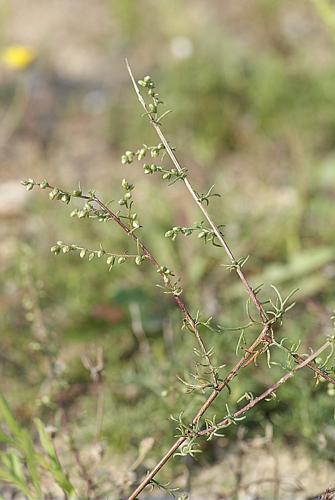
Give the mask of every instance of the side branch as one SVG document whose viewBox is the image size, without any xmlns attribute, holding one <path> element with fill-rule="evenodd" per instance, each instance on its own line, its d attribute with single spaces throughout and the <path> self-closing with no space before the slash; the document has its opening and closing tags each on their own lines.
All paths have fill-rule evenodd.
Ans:
<svg viewBox="0 0 335 500">
<path fill-rule="evenodd" d="M 232 417 L 228 417 L 218 423 L 216 427 L 209 427 L 197 433 L 200 436 L 207 435 L 212 433 L 220 428 L 225 427 L 230 424 L 233 418 L 238 418 L 242 416 L 263 400 L 270 396 L 283 384 L 293 376 L 295 372 L 307 366 L 314 369 L 312 362 L 326 349 L 331 345 L 332 340 L 329 340 L 314 353 L 305 359 L 301 358 L 300 364 L 292 370 L 288 372 L 275 383 L 260 395 L 252 400 L 243 407 L 234 413 Z M 138 496 L 145 488 L 184 442 L 188 439 L 182 435 L 171 447 L 162 458 L 128 498 L 128 500 L 136 500 Z M 226 378 L 219 386 L 218 391 L 221 391 L 238 373 L 239 369 L 243 367 L 250 356 L 252 351 L 263 340 L 267 333 L 266 326 L 251 347 L 234 367 Z M 191 423 L 196 424 L 208 408 L 216 398 L 219 392 L 213 392 L 198 412 Z M 335 384 L 334 380 L 330 378 L 331 382 Z"/>
</svg>

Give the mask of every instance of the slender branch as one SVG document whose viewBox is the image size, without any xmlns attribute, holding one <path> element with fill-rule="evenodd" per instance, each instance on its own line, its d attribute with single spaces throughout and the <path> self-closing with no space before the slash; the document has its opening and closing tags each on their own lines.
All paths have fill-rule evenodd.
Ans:
<svg viewBox="0 0 335 500">
<path fill-rule="evenodd" d="M 303 368 L 307 366 L 315 359 L 325 350 L 331 345 L 331 340 L 328 340 L 315 352 L 309 356 L 293 369 L 289 371 L 276 382 L 273 384 L 260 395 L 253 399 L 248 403 L 244 406 L 235 412 L 232 416 L 234 418 L 239 418 L 253 408 L 259 403 L 277 391 L 278 388 L 282 385 L 288 380 L 293 377 L 296 372 Z M 209 427 L 197 433 L 201 436 L 209 434 L 217 429 L 225 427 L 231 423 L 232 419 L 231 417 L 227 417 L 221 421 L 214 427 Z"/>
<path fill-rule="evenodd" d="M 198 342 L 203 355 L 208 365 L 214 387 L 216 387 L 218 383 L 217 376 L 206 347 L 202 339 L 196 324 L 187 307 L 181 295 L 182 294 L 173 294 L 175 300 L 179 308 L 183 314 L 185 320 L 194 334 Z M 98 198 L 94 196 L 93 200 L 126 232 L 140 247 L 144 254 L 160 273 L 163 279 L 164 283 L 172 289 L 171 280 L 160 271 L 161 267 L 157 260 L 144 244 L 122 221 L 113 211 Z"/>
<path fill-rule="evenodd" d="M 210 395 L 197 412 L 192 421 L 192 425 L 196 426 L 200 419 L 225 387 L 233 380 L 239 371 L 251 357 L 257 347 L 266 337 L 270 328 L 268 323 L 254 342 L 245 352 L 245 353 L 232 369 L 227 376 Z M 137 497 L 151 481 L 166 463 L 174 454 L 182 444 L 186 441 L 186 437 L 182 436 L 170 447 L 163 457 L 143 480 L 129 497 L 128 500 L 135 500 Z"/>
<path fill-rule="evenodd" d="M 329 340 L 314 353 L 304 360 L 292 370 L 288 372 L 275 383 L 260 395 L 252 400 L 240 409 L 235 412 L 232 417 L 228 417 L 218 423 L 216 427 L 209 427 L 197 433 L 198 436 L 205 436 L 220 428 L 225 427 L 230 424 L 233 418 L 238 418 L 242 416 L 262 401 L 272 394 L 283 384 L 288 380 L 293 377 L 295 372 L 307 366 L 325 350 L 331 345 L 331 340 Z M 174 454 L 183 443 L 187 440 L 187 436 L 181 436 L 171 447 L 168 451 L 141 483 L 128 498 L 128 500 L 136 500 L 138 496 L 151 481 L 154 477 Z M 240 361 L 234 368 L 222 384 L 228 384 L 228 379 L 232 380 L 236 374 L 243 365 Z M 246 353 L 242 359 L 247 357 L 249 353 Z M 205 412 L 208 407 L 211 403 L 209 403 L 204 411 Z M 262 334 L 258 337 L 260 338 Z"/>
<path fill-rule="evenodd" d="M 160 125 L 156 120 L 153 114 L 149 110 L 145 101 L 142 96 L 134 77 L 128 61 L 126 59 L 126 66 L 139 101 L 146 112 L 150 122 L 164 146 L 166 151 L 177 170 L 181 175 L 184 171 L 181 165 L 164 134 L 163 133 Z M 233 253 L 218 227 L 212 219 L 205 207 L 201 202 L 196 192 L 187 177 L 183 177 L 183 181 L 188 191 L 207 221 L 221 245 L 224 249 L 232 264 L 236 264 L 237 261 Z M 241 266 L 235 266 L 236 271 L 248 294 L 258 311 L 263 322 L 266 323 L 268 319 L 265 311 L 257 296 L 241 268 Z"/>
<path fill-rule="evenodd" d="M 200 419 L 220 393 L 235 377 L 241 368 L 248 366 L 248 362 L 254 354 L 257 346 L 266 340 L 271 325 L 267 323 L 257 338 L 249 348 L 245 349 L 245 353 L 223 381 L 221 382 L 216 391 L 213 391 L 209 397 L 201 407 L 192 421 L 193 425 L 196 426 Z M 329 340 L 317 351 L 305 359 L 299 356 L 299 365 L 291 371 L 286 374 L 282 379 L 258 397 L 260 401 L 268 396 L 281 385 L 293 376 L 294 372 L 306 366 L 326 380 L 328 380 L 335 385 L 335 381 L 312 364 L 312 361 L 320 355 L 325 349 L 331 345 L 332 340 Z M 166 463 L 175 453 L 181 445 L 185 442 L 187 438 L 182 436 L 175 442 L 151 471 L 128 498 L 128 500 L 135 500 L 138 496 L 162 468 Z M 244 408 L 248 407 L 247 411 L 257 404 L 252 402 L 257 400 L 257 398 L 247 405 L 233 415 L 235 418 L 244 414 L 240 413 Z"/>
</svg>

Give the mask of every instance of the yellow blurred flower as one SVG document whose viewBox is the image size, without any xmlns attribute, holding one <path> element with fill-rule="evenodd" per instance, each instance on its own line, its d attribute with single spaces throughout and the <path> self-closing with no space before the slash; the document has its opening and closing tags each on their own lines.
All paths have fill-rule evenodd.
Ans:
<svg viewBox="0 0 335 500">
<path fill-rule="evenodd" d="M 1 51 L 1 59 L 7 67 L 18 70 L 27 68 L 32 63 L 35 58 L 35 53 L 30 47 L 22 45 L 12 45 L 7 47 Z"/>
</svg>

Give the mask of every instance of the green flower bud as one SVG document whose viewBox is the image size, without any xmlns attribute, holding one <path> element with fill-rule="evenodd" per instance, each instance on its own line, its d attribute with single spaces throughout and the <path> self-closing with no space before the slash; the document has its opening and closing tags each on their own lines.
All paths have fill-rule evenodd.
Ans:
<svg viewBox="0 0 335 500">
<path fill-rule="evenodd" d="M 131 151 L 126 151 L 124 156 L 126 157 L 126 162 L 128 163 L 132 163 L 132 162 L 134 158 L 134 153 Z"/>
<path fill-rule="evenodd" d="M 201 231 L 198 235 L 199 240 L 200 239 L 204 237 L 206 233 L 205 231 Z"/>
<path fill-rule="evenodd" d="M 39 185 L 41 189 L 45 189 L 45 188 L 49 187 L 49 185 L 47 181 L 45 180 L 43 180 Z"/>
<path fill-rule="evenodd" d="M 54 245 L 56 246 L 52 246 L 50 250 L 50 251 L 56 255 L 58 255 L 59 254 L 61 249 L 60 248 L 58 245 Z"/>
<path fill-rule="evenodd" d="M 138 229 L 140 226 L 139 222 L 136 220 L 135 219 L 132 223 L 132 227 L 135 229 Z"/>
<path fill-rule="evenodd" d="M 146 148 L 142 148 L 137 152 L 137 156 L 138 160 L 142 160 L 145 156 L 147 151 Z"/>
<path fill-rule="evenodd" d="M 70 252 L 70 246 L 66 245 L 65 244 L 62 248 L 63 253 L 67 253 Z"/>
<path fill-rule="evenodd" d="M 146 174 L 151 174 L 152 172 L 152 170 L 149 164 L 145 163 L 143 166 L 144 172 Z"/>
<path fill-rule="evenodd" d="M 93 260 L 94 256 L 95 258 L 95 253 L 93 252 L 92 251 L 89 255 L 88 260 L 89 258 L 89 261 Z"/>
<path fill-rule="evenodd" d="M 70 214 L 71 217 L 74 217 L 78 215 L 78 209 L 74 209 Z"/>
<path fill-rule="evenodd" d="M 126 200 L 129 200 L 132 196 L 133 195 L 129 192 L 126 192 L 124 196 L 125 201 Z"/>
<path fill-rule="evenodd" d="M 72 196 L 76 197 L 80 197 L 82 195 L 82 191 L 78 189 L 77 190 L 73 190 L 72 192 Z"/>
<path fill-rule="evenodd" d="M 135 262 L 138 266 L 139 265 L 142 263 L 142 256 L 138 255 L 137 257 L 136 255 Z"/>
<path fill-rule="evenodd" d="M 86 255 L 86 249 L 82 249 L 80 252 L 79 256 L 81 257 L 79 258 L 84 258 Z"/>
<path fill-rule="evenodd" d="M 96 254 L 98 258 L 101 258 L 103 256 L 104 252 L 103 250 L 98 250 Z"/>
<path fill-rule="evenodd" d="M 29 191 L 33 189 L 34 185 L 35 184 L 29 183 L 26 185 L 26 190 Z"/>
<path fill-rule="evenodd" d="M 61 201 L 62 201 L 67 204 L 69 203 L 71 198 L 69 194 L 67 193 L 63 193 L 65 194 L 61 195 L 61 199 L 60 197 Z"/>
<path fill-rule="evenodd" d="M 124 199 L 120 199 L 118 202 L 119 206 L 120 204 L 121 206 L 126 204 L 126 201 Z"/>
<path fill-rule="evenodd" d="M 130 189 L 129 188 L 129 185 L 127 181 L 125 180 L 127 179 L 123 179 L 121 183 L 122 187 L 126 190 Z"/>
<path fill-rule="evenodd" d="M 162 175 L 163 180 L 170 179 L 171 177 L 171 176 L 170 172 L 167 172 L 163 174 L 163 177 Z"/>
<path fill-rule="evenodd" d="M 157 105 L 155 104 L 150 103 L 148 106 L 149 112 L 152 113 L 156 113 L 157 111 Z"/>
<path fill-rule="evenodd" d="M 106 265 L 113 265 L 115 262 L 115 257 L 113 256 L 109 256 L 107 259 L 106 263 L 108 264 Z"/>
<path fill-rule="evenodd" d="M 59 194 L 59 190 L 58 188 L 54 188 L 49 194 L 49 198 L 50 200 L 54 200 L 58 195 Z"/>
<path fill-rule="evenodd" d="M 165 237 L 169 238 L 173 236 L 174 233 L 173 230 L 170 230 L 165 233 Z"/>
<path fill-rule="evenodd" d="M 119 257 L 117 261 L 118 264 L 121 264 L 125 262 L 126 258 L 122 257 Z"/>
</svg>

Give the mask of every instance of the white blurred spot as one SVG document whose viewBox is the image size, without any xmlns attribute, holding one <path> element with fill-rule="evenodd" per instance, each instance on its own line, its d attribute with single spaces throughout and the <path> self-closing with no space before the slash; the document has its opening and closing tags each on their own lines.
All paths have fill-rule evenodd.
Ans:
<svg viewBox="0 0 335 500">
<path fill-rule="evenodd" d="M 171 40 L 170 45 L 170 49 L 173 55 L 176 59 L 186 59 L 190 57 L 193 53 L 193 44 L 191 40 L 187 37 L 183 36 L 176 36 Z"/>
</svg>

